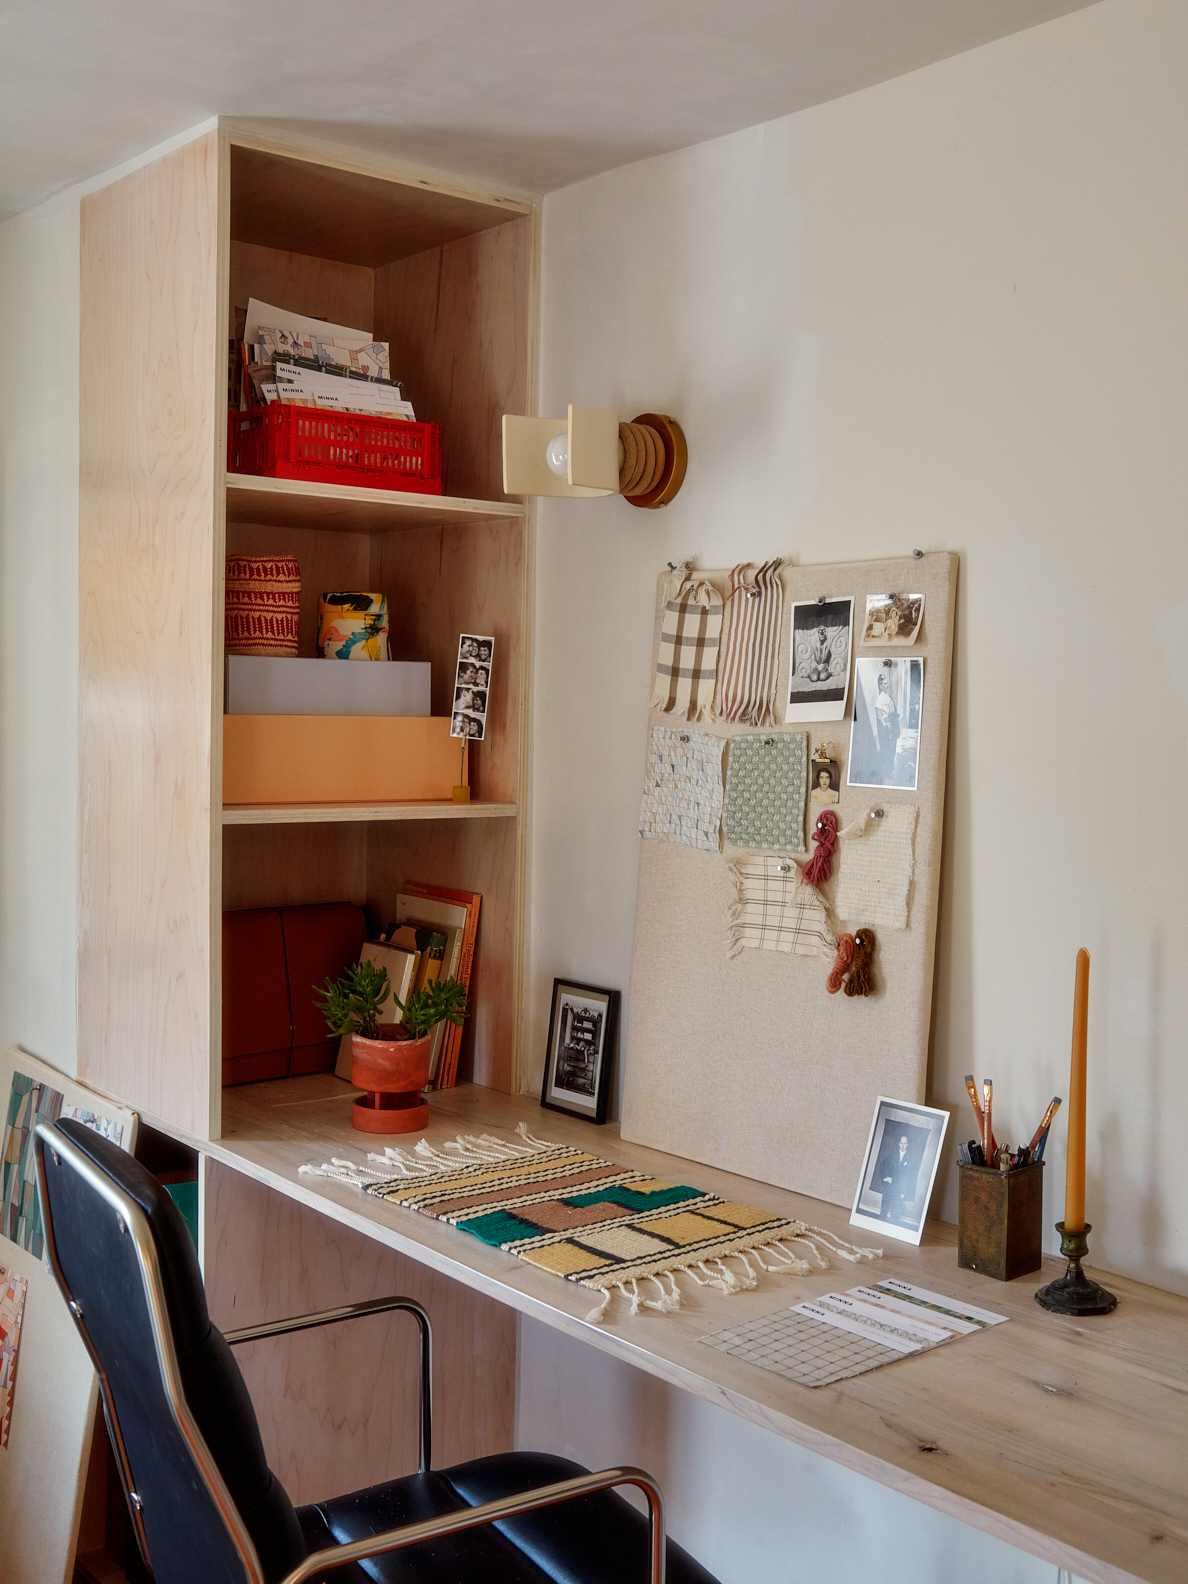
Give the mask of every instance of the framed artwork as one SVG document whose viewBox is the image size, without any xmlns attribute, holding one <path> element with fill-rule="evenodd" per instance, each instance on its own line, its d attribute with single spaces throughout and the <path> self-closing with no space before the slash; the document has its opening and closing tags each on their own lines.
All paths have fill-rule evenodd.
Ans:
<svg viewBox="0 0 1188 1584">
<path fill-rule="evenodd" d="M 866 1151 L 850 1219 L 850 1223 L 918 1246 L 920 1239 L 939 1163 L 940 1151 L 949 1119 L 948 1111 L 878 1096 Z"/>
<path fill-rule="evenodd" d="M 133 1111 L 96 1093 L 12 1044 L 0 1051 L 0 1217 L 0 1537 L 0 1577 L 42 1582 L 70 1578 L 98 1396 L 95 1372 L 56 1282 L 43 1262 L 45 1242 L 35 1181 L 33 1136 L 36 1125 L 72 1117 L 132 1154 L 139 1120 Z"/>
<path fill-rule="evenodd" d="M 606 1119 L 621 992 L 554 979 L 548 1042 L 541 1101 L 543 1107 L 570 1114 L 601 1125 Z"/>
</svg>

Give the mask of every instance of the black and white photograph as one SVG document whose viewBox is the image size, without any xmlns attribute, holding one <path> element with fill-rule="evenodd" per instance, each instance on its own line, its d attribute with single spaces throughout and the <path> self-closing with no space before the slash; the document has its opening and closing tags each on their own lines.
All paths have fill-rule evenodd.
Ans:
<svg viewBox="0 0 1188 1584">
<path fill-rule="evenodd" d="M 835 805 L 839 803 L 841 781 L 839 765 L 837 759 L 813 757 L 809 764 L 810 803 L 819 806 Z"/>
<path fill-rule="evenodd" d="M 786 722 L 842 719 L 845 715 L 852 641 L 853 599 L 839 598 L 792 604 L 788 703 L 785 715 Z"/>
<path fill-rule="evenodd" d="M 854 1224 L 918 1246 L 940 1160 L 940 1152 L 950 1115 L 947 1111 L 881 1097 L 877 1101 L 850 1220 Z"/>
<path fill-rule="evenodd" d="M 484 740 L 494 642 L 494 637 L 462 633 L 459 641 L 450 736 L 479 741 Z"/>
<path fill-rule="evenodd" d="M 870 594 L 866 598 L 866 615 L 862 645 L 909 645 L 915 643 L 922 624 L 924 608 L 924 594 Z"/>
<path fill-rule="evenodd" d="M 919 658 L 901 659 L 858 658 L 855 668 L 854 705 L 847 785 L 915 790 L 918 782 L 919 746 L 923 691 L 923 660 Z"/>
<path fill-rule="evenodd" d="M 541 1102 L 542 1106 L 601 1124 L 606 1120 L 621 992 L 555 979 Z"/>
</svg>

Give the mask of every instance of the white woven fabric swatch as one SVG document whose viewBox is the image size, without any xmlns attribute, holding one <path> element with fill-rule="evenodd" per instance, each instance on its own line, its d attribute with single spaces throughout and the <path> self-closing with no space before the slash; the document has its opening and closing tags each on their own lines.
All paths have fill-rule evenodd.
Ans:
<svg viewBox="0 0 1188 1584">
<path fill-rule="evenodd" d="M 914 836 L 918 814 L 917 805 L 876 805 L 862 818 L 839 833 L 840 855 L 835 906 L 838 917 L 849 923 L 902 930 L 907 928 L 909 896 L 914 867 Z M 882 818 L 875 814 L 881 807 Z"/>
<path fill-rule="evenodd" d="M 809 955 L 833 954 L 837 944 L 817 888 L 800 884 L 799 869 L 792 859 L 768 854 L 728 866 L 738 897 L 731 909 L 727 956 L 737 956 L 744 946 Z"/>
<path fill-rule="evenodd" d="M 702 732 L 653 726 L 649 738 L 645 784 L 640 815 L 640 834 L 642 838 L 673 842 L 707 851 L 720 852 L 720 828 L 723 798 L 722 757 L 725 739 Z"/>
</svg>

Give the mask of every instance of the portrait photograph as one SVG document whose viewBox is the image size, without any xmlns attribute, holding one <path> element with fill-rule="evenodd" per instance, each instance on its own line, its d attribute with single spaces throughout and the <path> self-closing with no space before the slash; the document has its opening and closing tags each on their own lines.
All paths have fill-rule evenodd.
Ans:
<svg viewBox="0 0 1188 1584">
<path fill-rule="evenodd" d="M 923 618 L 924 598 L 922 594 L 892 594 L 867 595 L 865 623 L 862 641 L 863 645 L 913 644 L 919 634 Z"/>
<path fill-rule="evenodd" d="M 812 759 L 809 764 L 810 803 L 823 806 L 836 805 L 840 799 L 841 776 L 838 761 L 834 759 Z"/>
<path fill-rule="evenodd" d="M 784 721 L 841 720 L 845 715 L 849 674 L 852 632 L 853 599 L 845 598 L 792 603 L 788 700 Z"/>
<path fill-rule="evenodd" d="M 459 639 L 450 736 L 480 741 L 485 737 L 485 722 L 488 706 L 490 676 L 495 641 L 493 637 L 463 633 Z"/>
<path fill-rule="evenodd" d="M 923 692 L 923 660 L 919 658 L 890 659 L 859 658 L 855 664 L 854 703 L 847 785 L 915 790 L 918 782 L 919 742 Z"/>
<path fill-rule="evenodd" d="M 606 1120 L 621 993 L 555 978 L 541 1101 L 542 1106 L 601 1124 Z"/>
<path fill-rule="evenodd" d="M 850 1219 L 850 1223 L 918 1246 L 939 1164 L 941 1148 L 949 1120 L 947 1111 L 881 1097 L 877 1100 Z"/>
</svg>

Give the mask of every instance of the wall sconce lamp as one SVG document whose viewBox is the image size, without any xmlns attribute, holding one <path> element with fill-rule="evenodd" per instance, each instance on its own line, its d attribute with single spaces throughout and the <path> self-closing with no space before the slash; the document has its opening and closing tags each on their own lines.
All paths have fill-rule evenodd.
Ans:
<svg viewBox="0 0 1188 1584">
<path fill-rule="evenodd" d="M 503 415 L 504 493 L 534 496 L 593 497 L 621 494 L 632 506 L 654 508 L 666 505 L 680 489 L 687 466 L 687 447 L 682 430 L 675 420 L 663 414 L 642 413 L 629 423 L 621 423 L 614 410 L 571 403 L 567 420 Z"/>
</svg>

